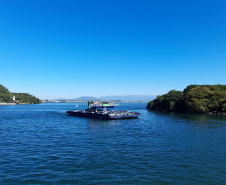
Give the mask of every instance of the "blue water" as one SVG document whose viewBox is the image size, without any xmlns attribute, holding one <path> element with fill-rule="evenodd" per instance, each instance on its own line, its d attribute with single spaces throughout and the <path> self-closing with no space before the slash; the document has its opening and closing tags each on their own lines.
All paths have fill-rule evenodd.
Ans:
<svg viewBox="0 0 226 185">
<path fill-rule="evenodd" d="M 226 118 L 222 116 L 191 115 L 167 113 L 152 112 L 145 110 L 146 103 L 121 103 L 117 109 L 124 110 L 136 111 L 141 113 L 141 118 L 132 120 L 100 120 L 65 116 L 66 110 L 85 109 L 88 103 L 44 103 L 39 105 L 30 105 L 0 106 L 0 184 L 190 184 L 226 184 Z"/>
</svg>

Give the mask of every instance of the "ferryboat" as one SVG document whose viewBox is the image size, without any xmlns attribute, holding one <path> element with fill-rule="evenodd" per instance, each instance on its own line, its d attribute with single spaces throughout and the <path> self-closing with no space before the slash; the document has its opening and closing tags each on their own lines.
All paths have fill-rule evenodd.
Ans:
<svg viewBox="0 0 226 185">
<path fill-rule="evenodd" d="M 84 110 L 67 111 L 66 114 L 70 116 L 85 117 L 90 118 L 109 119 L 127 119 L 138 118 L 139 115 L 140 117 L 140 113 L 127 111 L 115 111 L 114 109 L 115 105 L 114 102 L 104 101 L 88 101 L 88 109 Z"/>
</svg>

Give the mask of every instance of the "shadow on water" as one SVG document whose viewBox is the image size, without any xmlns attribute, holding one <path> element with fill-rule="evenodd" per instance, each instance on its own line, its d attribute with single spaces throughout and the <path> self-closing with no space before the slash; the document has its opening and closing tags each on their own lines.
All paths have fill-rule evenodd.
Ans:
<svg viewBox="0 0 226 185">
<path fill-rule="evenodd" d="M 89 124 L 93 124 L 106 125 L 116 125 L 126 123 L 133 122 L 137 120 L 138 119 L 117 119 L 113 120 L 101 119 L 90 118 L 86 118 Z"/>
<path fill-rule="evenodd" d="M 195 114 L 177 113 L 170 112 L 156 111 L 149 111 L 147 112 L 153 113 L 159 116 L 160 117 L 168 117 L 172 119 L 184 121 L 183 120 L 193 123 L 198 124 L 208 125 L 209 124 L 224 125 L 226 122 L 226 116 L 220 115 L 215 115 L 199 114 Z"/>
</svg>

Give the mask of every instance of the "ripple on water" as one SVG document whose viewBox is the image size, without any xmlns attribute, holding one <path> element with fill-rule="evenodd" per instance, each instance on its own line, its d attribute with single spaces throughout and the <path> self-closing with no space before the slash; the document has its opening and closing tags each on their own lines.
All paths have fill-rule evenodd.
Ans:
<svg viewBox="0 0 226 185">
<path fill-rule="evenodd" d="M 66 103 L 58 104 L 45 103 L 41 105 L 9 106 L 1 107 L 0 126 L 0 184 L 7 184 L 117 184 L 224 184 L 226 177 L 225 167 L 226 163 L 225 149 L 226 143 L 226 121 L 224 117 L 196 115 L 189 115 L 168 113 L 150 112 L 145 109 L 146 103 L 119 103 L 124 110 L 134 110 L 140 112 L 142 116 L 138 119 L 132 120 L 100 120 L 71 117 L 65 115 L 66 110 L 70 110 L 75 109 L 75 104 Z M 86 106 L 84 103 L 79 104 L 81 109 Z"/>
</svg>

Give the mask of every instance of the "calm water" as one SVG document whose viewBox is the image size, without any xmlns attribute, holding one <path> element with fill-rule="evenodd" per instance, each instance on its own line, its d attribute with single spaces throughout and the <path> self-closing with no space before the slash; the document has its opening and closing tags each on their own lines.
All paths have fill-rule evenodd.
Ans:
<svg viewBox="0 0 226 185">
<path fill-rule="evenodd" d="M 132 120 L 113 120 L 107 121 L 84 118 L 70 117 L 65 115 L 66 110 L 76 110 L 76 104 L 79 105 L 77 109 L 85 109 L 88 103 L 44 103 L 39 105 L 0 106 L 0 184 L 190 184 L 226 184 L 226 118 L 222 116 L 208 116 L 176 114 L 149 112 L 145 109 L 146 103 L 121 103 L 116 109 L 137 111 L 143 115 L 138 119 Z"/>
</svg>

